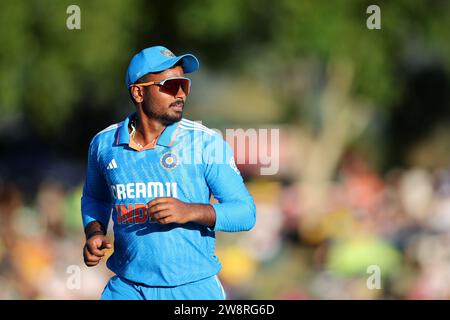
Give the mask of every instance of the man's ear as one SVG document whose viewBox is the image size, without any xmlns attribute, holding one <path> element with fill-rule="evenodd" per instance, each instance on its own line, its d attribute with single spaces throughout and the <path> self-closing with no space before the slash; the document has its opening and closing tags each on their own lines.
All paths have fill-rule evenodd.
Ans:
<svg viewBox="0 0 450 320">
<path fill-rule="evenodd" d="M 136 103 L 140 103 L 143 102 L 143 91 L 141 87 L 137 86 L 132 86 L 130 89 L 130 93 L 132 98 Z"/>
</svg>

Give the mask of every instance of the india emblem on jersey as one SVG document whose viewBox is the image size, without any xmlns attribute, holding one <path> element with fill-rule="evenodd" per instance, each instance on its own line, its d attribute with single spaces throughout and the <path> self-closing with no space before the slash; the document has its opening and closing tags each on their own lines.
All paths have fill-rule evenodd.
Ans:
<svg viewBox="0 0 450 320">
<path fill-rule="evenodd" d="M 160 161 L 162 167 L 166 169 L 173 169 L 177 166 L 178 162 L 178 158 L 176 154 L 172 152 L 168 152 L 164 154 L 163 154 Z"/>
</svg>

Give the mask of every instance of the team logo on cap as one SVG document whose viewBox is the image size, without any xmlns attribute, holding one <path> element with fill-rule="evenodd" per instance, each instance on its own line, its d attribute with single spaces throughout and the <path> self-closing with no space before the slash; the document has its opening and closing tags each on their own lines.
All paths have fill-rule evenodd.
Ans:
<svg viewBox="0 0 450 320">
<path fill-rule="evenodd" d="M 161 50 L 160 53 L 165 56 L 170 57 L 175 57 L 175 56 L 170 50 L 164 49 L 165 50 Z"/>
<path fill-rule="evenodd" d="M 177 166 L 178 162 L 178 158 L 177 155 L 172 152 L 168 152 L 164 154 L 163 154 L 161 158 L 160 162 L 163 168 L 168 169 L 173 169 Z"/>
</svg>

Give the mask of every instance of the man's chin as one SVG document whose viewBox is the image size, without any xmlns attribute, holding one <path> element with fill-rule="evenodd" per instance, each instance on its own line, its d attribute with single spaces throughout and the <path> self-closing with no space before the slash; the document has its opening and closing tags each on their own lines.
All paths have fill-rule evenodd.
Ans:
<svg viewBox="0 0 450 320">
<path fill-rule="evenodd" d="M 176 112 L 171 112 L 170 114 L 166 114 L 163 119 L 163 120 L 166 124 L 167 125 L 177 122 L 181 121 L 183 114 L 183 112 L 179 112 L 175 111 Z"/>
</svg>

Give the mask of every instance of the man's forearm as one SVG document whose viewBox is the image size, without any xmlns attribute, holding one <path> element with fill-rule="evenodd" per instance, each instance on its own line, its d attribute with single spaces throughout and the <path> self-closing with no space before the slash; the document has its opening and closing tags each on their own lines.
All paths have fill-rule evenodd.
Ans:
<svg viewBox="0 0 450 320">
<path fill-rule="evenodd" d="M 193 215 L 193 217 L 192 221 L 212 228 L 215 226 L 216 220 L 216 214 L 214 208 L 209 204 L 190 204 Z"/>
<path fill-rule="evenodd" d="M 107 231 L 106 229 L 101 222 L 97 221 L 93 221 L 86 225 L 85 230 L 86 239 L 88 239 L 94 235 L 100 234 L 102 235 L 106 235 Z"/>
<path fill-rule="evenodd" d="M 216 221 L 214 229 L 215 231 L 230 232 L 248 231 L 253 228 L 256 222 L 256 208 L 253 199 L 249 196 L 240 200 L 232 201 L 226 201 L 214 204 L 213 207 L 216 213 Z"/>
</svg>

